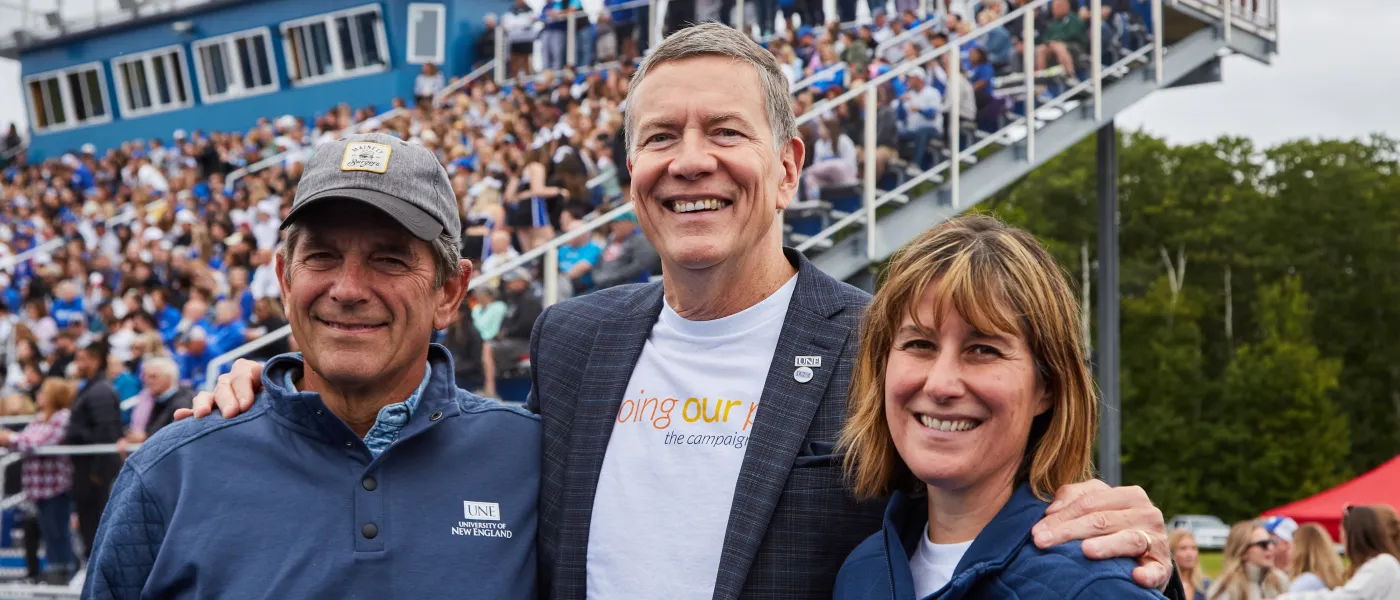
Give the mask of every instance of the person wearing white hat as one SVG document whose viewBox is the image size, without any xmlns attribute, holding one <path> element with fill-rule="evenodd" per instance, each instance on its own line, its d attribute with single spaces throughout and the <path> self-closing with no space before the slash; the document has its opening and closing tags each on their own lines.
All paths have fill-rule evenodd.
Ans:
<svg viewBox="0 0 1400 600">
<path fill-rule="evenodd" d="M 1264 527 L 1272 537 L 1274 541 L 1273 559 L 1275 567 L 1285 578 L 1292 562 L 1293 547 L 1292 542 L 1294 532 L 1298 530 L 1298 525 L 1292 518 L 1281 516 L 1268 517 L 1264 522 Z"/>
</svg>

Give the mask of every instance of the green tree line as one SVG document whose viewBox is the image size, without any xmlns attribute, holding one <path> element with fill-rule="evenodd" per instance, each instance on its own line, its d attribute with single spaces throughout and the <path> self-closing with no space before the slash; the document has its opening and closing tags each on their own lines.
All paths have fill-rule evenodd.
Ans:
<svg viewBox="0 0 1400 600">
<path fill-rule="evenodd" d="M 1211 513 L 1230 521 L 1255 516 L 1263 510 L 1317 493 L 1372 468 L 1400 453 L 1400 167 L 1396 140 L 1383 137 L 1349 141 L 1294 141 L 1263 149 L 1246 139 L 1225 137 L 1209 143 L 1175 145 L 1141 132 L 1120 135 L 1120 249 L 1122 392 L 1122 471 L 1125 482 L 1143 486 L 1166 514 Z M 983 204 L 980 208 L 1039 236 L 1087 302 L 1083 311 L 1092 327 L 1097 284 L 1095 141 L 1090 137 Z"/>
</svg>

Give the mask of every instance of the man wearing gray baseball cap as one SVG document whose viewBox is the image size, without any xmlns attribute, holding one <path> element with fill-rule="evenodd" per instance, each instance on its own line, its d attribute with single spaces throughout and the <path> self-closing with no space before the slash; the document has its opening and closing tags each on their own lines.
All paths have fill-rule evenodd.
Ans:
<svg viewBox="0 0 1400 600">
<path fill-rule="evenodd" d="M 232 419 L 188 419 L 163 428 L 130 457 L 117 480 L 92 551 L 83 597 L 162 597 L 186 594 L 214 598 L 534 598 L 536 577 L 535 533 L 540 437 L 539 417 L 458 390 L 449 351 L 430 342 L 433 331 L 448 326 L 462 301 L 470 274 L 469 262 L 459 259 L 460 222 L 449 178 L 430 150 L 386 135 L 366 133 L 321 146 L 308 163 L 284 227 L 286 238 L 274 262 L 294 339 L 301 352 L 276 356 L 262 370 L 262 391 L 254 408 Z"/>
</svg>

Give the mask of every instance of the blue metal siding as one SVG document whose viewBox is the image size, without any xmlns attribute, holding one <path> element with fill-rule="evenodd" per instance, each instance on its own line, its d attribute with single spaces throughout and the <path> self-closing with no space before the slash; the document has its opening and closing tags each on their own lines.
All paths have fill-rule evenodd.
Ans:
<svg viewBox="0 0 1400 600">
<path fill-rule="evenodd" d="M 352 0 L 300 0 L 293 2 L 251 0 L 244 4 L 216 9 L 186 18 L 195 25 L 189 33 L 180 34 L 170 29 L 171 18 L 31 52 L 21 56 L 23 74 L 36 74 L 94 61 L 101 62 L 108 87 L 107 103 L 116 116 L 108 123 L 34 135 L 30 150 L 32 159 L 48 158 L 91 142 L 101 151 L 133 139 L 168 138 L 175 129 L 247 130 L 260 118 L 291 114 L 309 118 L 344 102 L 356 108 L 372 104 L 385 111 L 395 96 L 411 99 L 413 83 L 421 67 L 405 63 L 408 0 L 383 0 L 378 3 L 384 21 L 389 67 L 386 71 L 329 82 L 296 87 L 290 84 L 279 25 L 283 22 L 369 4 Z M 198 85 L 191 42 L 265 26 L 272 32 L 272 47 L 280 88 L 277 92 L 204 105 Z M 127 119 L 120 113 L 117 87 L 110 61 L 122 55 L 177 44 L 184 46 L 186 69 L 197 103 L 191 108 Z M 459 39 L 464 32 L 470 37 L 481 30 L 480 15 L 506 8 L 509 0 L 448 0 L 447 4 L 447 60 L 443 69 L 449 76 L 466 72 L 473 38 Z"/>
</svg>

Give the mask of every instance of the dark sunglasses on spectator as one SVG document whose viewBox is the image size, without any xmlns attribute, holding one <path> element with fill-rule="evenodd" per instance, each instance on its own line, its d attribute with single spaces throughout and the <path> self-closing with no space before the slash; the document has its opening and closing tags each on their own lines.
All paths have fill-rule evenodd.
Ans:
<svg viewBox="0 0 1400 600">
<path fill-rule="evenodd" d="M 1275 544 L 1274 540 L 1270 539 L 1266 539 L 1250 544 L 1250 547 L 1258 547 L 1262 550 L 1266 550 L 1270 548 Z"/>
</svg>

